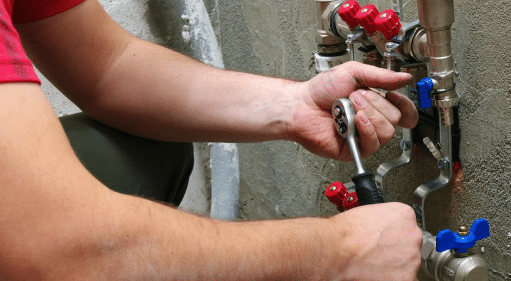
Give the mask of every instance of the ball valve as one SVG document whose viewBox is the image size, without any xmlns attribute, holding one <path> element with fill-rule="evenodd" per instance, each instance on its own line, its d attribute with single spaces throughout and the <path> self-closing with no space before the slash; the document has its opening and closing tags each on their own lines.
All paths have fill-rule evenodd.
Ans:
<svg viewBox="0 0 511 281">
<path fill-rule="evenodd" d="M 378 17 L 379 13 L 378 9 L 373 5 L 366 5 L 360 9 L 356 15 L 356 18 L 359 24 L 365 29 L 367 34 L 372 34 L 376 32 L 378 30 L 375 23 L 375 19 Z"/>
<path fill-rule="evenodd" d="M 451 232 L 449 229 L 443 230 L 438 233 L 436 237 L 436 251 L 441 252 L 452 249 L 455 252 L 459 254 L 466 254 L 470 248 L 474 247 L 477 241 L 489 237 L 490 235 L 489 224 L 487 220 L 482 218 L 475 221 L 472 225 L 469 232 L 467 227 L 462 227 L 455 233 Z"/>
<path fill-rule="evenodd" d="M 391 39 L 399 34 L 399 30 L 401 29 L 401 25 L 399 17 L 395 11 L 391 10 L 386 10 L 382 12 L 375 18 L 374 23 L 376 27 L 384 36 L 387 40 L 391 40 Z"/>
<path fill-rule="evenodd" d="M 427 77 L 416 83 L 416 90 L 418 95 L 418 99 L 419 107 L 422 109 L 427 109 L 432 107 L 432 101 L 431 96 L 432 92 L 434 89 L 434 82 L 431 78 Z"/>
<path fill-rule="evenodd" d="M 338 12 L 338 13 L 342 20 L 346 22 L 347 23 L 349 28 L 352 29 L 356 28 L 359 24 L 356 15 L 361 8 L 357 1 L 353 0 L 350 0 L 345 2 L 339 7 Z"/>
<path fill-rule="evenodd" d="M 326 198 L 327 197 L 331 203 L 335 204 L 338 210 L 348 210 L 352 208 L 360 206 L 357 196 L 355 192 L 350 193 L 346 187 L 340 182 L 332 182 L 325 191 Z"/>
<path fill-rule="evenodd" d="M 468 227 L 460 227 L 456 234 L 447 229 L 439 232 L 436 238 L 427 232 L 423 231 L 423 244 L 421 248 L 421 266 L 425 273 L 437 280 L 488 281 L 489 277 L 488 267 L 483 258 L 479 255 L 469 253 L 469 249 L 475 245 L 478 240 L 488 237 L 490 235 L 488 222 L 484 219 L 477 219 L 468 232 Z"/>
</svg>

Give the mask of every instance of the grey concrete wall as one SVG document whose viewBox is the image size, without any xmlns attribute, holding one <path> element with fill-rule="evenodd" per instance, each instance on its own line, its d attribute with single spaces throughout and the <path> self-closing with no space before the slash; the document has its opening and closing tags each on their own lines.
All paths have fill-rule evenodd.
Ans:
<svg viewBox="0 0 511 281">
<path fill-rule="evenodd" d="M 458 89 L 462 96 L 460 111 L 462 135 L 461 147 L 462 173 L 458 174 L 450 186 L 431 194 L 426 203 L 426 214 L 428 230 L 434 233 L 446 228 L 455 229 L 461 224 L 471 224 L 473 220 L 484 216 L 490 221 L 492 237 L 477 244 L 475 252 L 481 252 L 490 265 L 491 280 L 506 280 L 511 278 L 511 176 L 509 169 L 511 158 L 511 123 L 507 121 L 511 115 L 511 73 L 509 53 L 511 42 L 509 25 L 511 2 L 502 0 L 477 1 L 473 0 L 454 0 L 456 21 L 453 30 L 453 50 L 460 74 Z M 219 34 L 226 68 L 273 76 L 302 80 L 309 79 L 314 75 L 312 57 L 315 47 L 313 39 L 316 25 L 315 1 L 287 0 L 235 1 L 219 0 L 220 14 Z M 354 172 L 352 163 L 341 163 L 312 155 L 301 147 L 291 142 L 268 142 L 255 144 L 240 144 L 241 194 L 241 214 L 245 219 L 294 217 L 307 215 L 318 216 L 334 214 L 335 210 L 322 193 L 331 181 L 349 181 Z M 388 187 L 387 200 L 411 204 L 412 194 L 416 187 L 437 177 L 436 161 L 425 150 L 420 150 L 412 163 L 391 173 L 386 182 Z M 401 155 L 396 139 L 365 161 L 367 168 L 373 171 L 383 162 Z M 417 18 L 416 1 L 403 1 L 405 20 L 411 21 Z M 390 8 L 390 0 L 360 1 L 361 5 L 373 3 L 381 10 Z"/>
<path fill-rule="evenodd" d="M 428 230 L 433 233 L 446 228 L 454 229 L 461 224 L 469 224 L 477 218 L 484 217 L 490 221 L 492 237 L 477 244 L 476 252 L 480 252 L 490 264 L 491 280 L 511 280 L 511 219 L 509 215 L 511 203 L 511 174 L 508 168 L 511 163 L 511 124 L 507 121 L 511 113 L 511 60 L 509 56 L 511 41 L 509 25 L 511 2 L 506 0 L 455 0 L 456 21 L 453 30 L 453 51 L 461 74 L 457 85 L 462 97 L 460 112 L 462 133 L 461 154 L 463 169 L 450 186 L 431 194 L 426 203 Z M 316 7 L 314 0 L 266 0 L 252 1 L 210 0 L 205 2 L 221 45 L 225 66 L 229 69 L 306 81 L 314 75 L 313 54 L 315 50 L 314 35 L 316 27 Z M 240 145 L 241 192 L 240 213 L 243 219 L 276 218 L 331 215 L 337 212 L 322 194 L 326 186 L 333 181 L 349 181 L 354 171 L 351 163 L 343 163 L 314 156 L 295 143 L 281 141 Z M 101 2 L 112 16 L 128 30 L 138 36 L 183 52 L 189 52 L 181 34 L 183 23 L 170 0 L 144 0 L 116 1 L 102 0 Z M 426 151 L 420 150 L 412 163 L 393 172 L 387 179 L 387 200 L 411 204 L 413 191 L 418 185 L 437 177 L 436 161 Z M 396 138 L 385 147 L 365 161 L 366 167 L 373 171 L 383 162 L 401 155 Z M 51 88 L 45 88 L 59 115 L 77 111 Z M 405 20 L 411 21 L 417 17 L 415 1 L 403 1 Z M 203 199 L 196 203 L 201 212 L 207 213 L 208 196 L 206 188 L 197 192 Z M 373 0 L 380 10 L 390 8 L 390 0 Z M 365 0 L 362 5 L 371 3 Z"/>
</svg>

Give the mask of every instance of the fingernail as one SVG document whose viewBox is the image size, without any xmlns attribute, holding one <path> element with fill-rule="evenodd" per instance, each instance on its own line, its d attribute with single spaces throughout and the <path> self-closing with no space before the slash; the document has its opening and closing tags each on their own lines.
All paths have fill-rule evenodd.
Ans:
<svg viewBox="0 0 511 281">
<path fill-rule="evenodd" d="M 353 98 L 354 101 L 357 106 L 361 108 L 365 108 L 367 105 L 367 104 L 364 98 L 358 93 L 354 93 Z"/>
<path fill-rule="evenodd" d="M 401 78 L 407 78 L 411 77 L 411 75 L 407 73 L 403 72 L 396 72 L 396 75 L 400 77 Z"/>
<path fill-rule="evenodd" d="M 369 123 L 369 121 L 366 115 L 364 114 L 360 114 L 360 121 L 361 121 L 363 125 L 368 125 Z"/>
<path fill-rule="evenodd" d="M 359 89 L 358 91 L 361 95 L 365 95 L 367 91 L 368 90 L 363 89 Z"/>
</svg>

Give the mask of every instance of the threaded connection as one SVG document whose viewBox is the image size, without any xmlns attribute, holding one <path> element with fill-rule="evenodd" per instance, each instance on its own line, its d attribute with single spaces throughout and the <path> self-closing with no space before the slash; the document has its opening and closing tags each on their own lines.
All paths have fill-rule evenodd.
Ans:
<svg viewBox="0 0 511 281">
<path fill-rule="evenodd" d="M 436 159 L 439 161 L 442 159 L 442 154 L 435 144 L 428 138 L 430 137 L 425 137 L 423 140 L 424 143 L 435 158 Z"/>
</svg>

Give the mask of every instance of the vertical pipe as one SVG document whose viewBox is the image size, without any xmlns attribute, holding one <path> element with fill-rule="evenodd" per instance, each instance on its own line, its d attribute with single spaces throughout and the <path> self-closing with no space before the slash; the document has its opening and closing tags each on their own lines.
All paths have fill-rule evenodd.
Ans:
<svg viewBox="0 0 511 281">
<path fill-rule="evenodd" d="M 217 219 L 233 220 L 238 218 L 239 184 L 239 171 L 238 148 L 236 144 L 232 144 L 214 143 L 211 149 L 211 164 L 212 168 L 211 173 L 212 192 L 211 205 L 211 217 Z M 224 68 L 222 54 L 211 23 L 208 13 L 202 0 L 180 0 L 177 4 L 182 15 L 188 17 L 189 21 L 189 25 L 188 29 L 193 56 L 197 59 L 205 63 L 220 69 Z"/>
<path fill-rule="evenodd" d="M 438 82 L 437 94 L 433 100 L 433 105 L 439 108 L 443 126 L 450 126 L 454 121 L 452 108 L 460 100 L 455 89 L 454 76 L 455 69 L 453 56 L 451 46 L 451 27 L 454 21 L 454 4 L 453 0 L 418 0 L 417 3 L 420 23 L 426 31 L 428 42 L 427 42 L 430 66 L 430 77 Z"/>
<path fill-rule="evenodd" d="M 424 231 L 426 230 L 424 208 L 426 196 L 431 192 L 445 186 L 450 182 L 452 175 L 453 162 L 452 153 L 452 124 L 454 123 L 453 108 L 460 99 L 455 89 L 454 76 L 454 62 L 451 47 L 451 27 L 454 21 L 454 4 L 453 0 L 418 0 L 417 3 L 420 23 L 426 31 L 428 42 L 427 42 L 430 65 L 430 77 L 434 79 L 438 84 L 436 88 L 436 92 L 433 98 L 433 105 L 438 108 L 440 116 L 439 124 L 440 130 L 440 147 L 443 157 L 439 162 L 440 174 L 438 178 L 425 184 L 420 185 L 415 191 L 413 207 L 416 213 L 417 221 Z"/>
<path fill-rule="evenodd" d="M 239 186 L 240 182 L 239 177 L 239 158 L 237 145 L 230 143 L 214 143 L 211 149 L 211 162 L 212 182 L 211 217 L 217 219 L 230 220 L 234 220 L 238 218 L 239 195 Z"/>
</svg>

